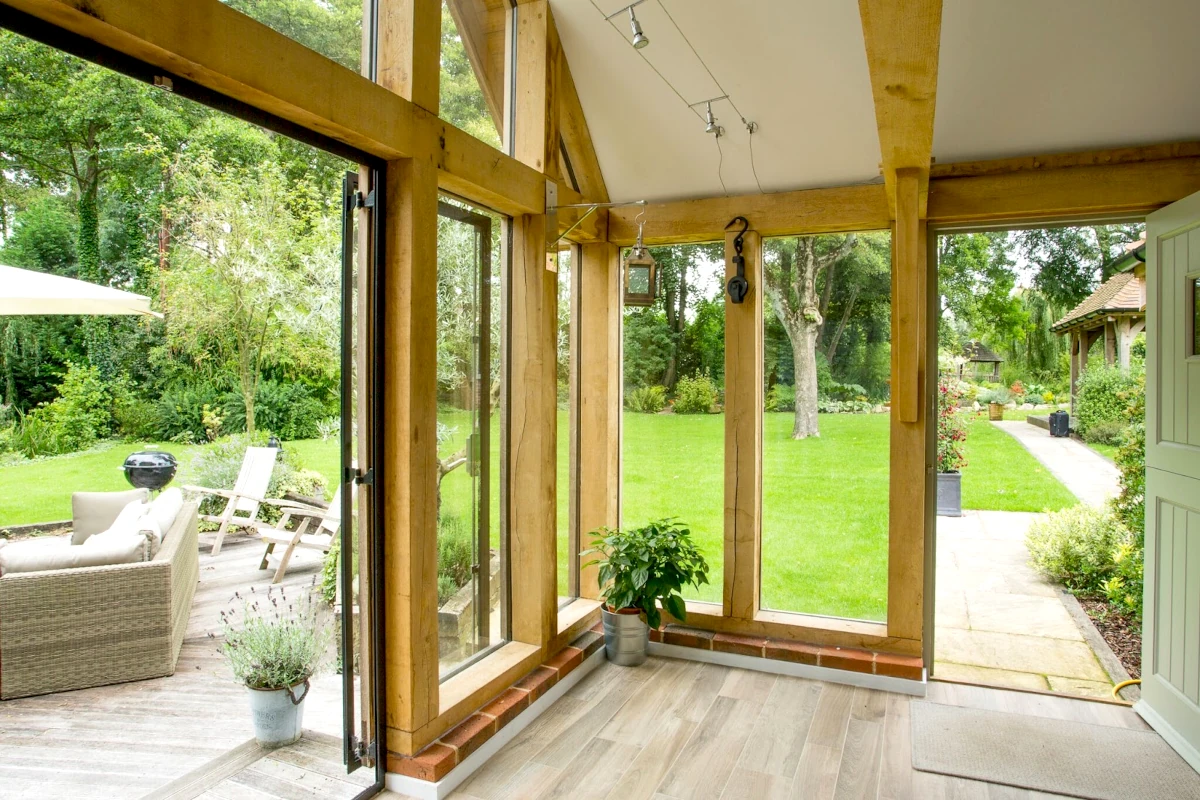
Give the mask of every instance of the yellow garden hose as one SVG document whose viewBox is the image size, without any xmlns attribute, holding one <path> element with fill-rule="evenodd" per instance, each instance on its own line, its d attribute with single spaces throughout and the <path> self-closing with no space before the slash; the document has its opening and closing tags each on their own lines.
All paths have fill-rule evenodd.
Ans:
<svg viewBox="0 0 1200 800">
<path fill-rule="evenodd" d="M 1140 679 L 1133 679 L 1129 680 L 1123 681 L 1114 686 L 1112 693 L 1113 699 L 1120 699 L 1119 694 L 1120 690 L 1131 685 L 1140 685 L 1141 681 Z"/>
</svg>

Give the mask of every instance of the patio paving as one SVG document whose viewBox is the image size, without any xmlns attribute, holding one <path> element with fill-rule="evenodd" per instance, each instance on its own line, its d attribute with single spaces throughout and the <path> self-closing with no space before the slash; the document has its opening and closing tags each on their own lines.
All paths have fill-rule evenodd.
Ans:
<svg viewBox="0 0 1200 800">
<path fill-rule="evenodd" d="M 995 421 L 991 423 L 1014 437 L 1081 501 L 1090 505 L 1102 505 L 1110 498 L 1116 495 L 1119 489 L 1119 473 L 1114 464 L 1076 439 L 1051 437 L 1048 431 L 1023 421 Z"/>
<path fill-rule="evenodd" d="M 969 511 L 961 518 L 939 517 L 936 597 L 935 676 L 991 685 L 1099 697 L 1110 697 L 1112 683 L 1064 603 L 1062 588 L 1043 578 L 1031 567 L 1024 539 L 1028 526 L 1039 514 L 990 511 Z"/>
</svg>

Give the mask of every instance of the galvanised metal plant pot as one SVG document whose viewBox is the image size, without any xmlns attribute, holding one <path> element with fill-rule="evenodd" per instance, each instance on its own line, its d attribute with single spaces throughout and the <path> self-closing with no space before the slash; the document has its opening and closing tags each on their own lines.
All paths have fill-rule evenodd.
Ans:
<svg viewBox="0 0 1200 800">
<path fill-rule="evenodd" d="M 961 472 L 942 473 L 937 474 L 937 516 L 962 517 Z"/>
<path fill-rule="evenodd" d="M 649 637 L 649 627 L 636 610 L 629 610 L 633 613 L 613 613 L 603 606 L 602 613 L 607 660 L 612 663 L 623 666 L 636 666 L 646 662 Z"/>
<path fill-rule="evenodd" d="M 306 680 L 295 687 L 271 690 L 248 688 L 255 738 L 262 747 L 271 749 L 291 744 L 302 738 L 303 704 L 310 689 L 310 682 Z"/>
</svg>

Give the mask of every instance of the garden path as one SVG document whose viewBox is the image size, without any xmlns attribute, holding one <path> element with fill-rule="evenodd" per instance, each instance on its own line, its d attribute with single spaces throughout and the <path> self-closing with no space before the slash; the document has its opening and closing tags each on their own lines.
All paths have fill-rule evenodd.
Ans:
<svg viewBox="0 0 1200 800">
<path fill-rule="evenodd" d="M 1075 439 L 1051 437 L 1048 431 L 1022 421 L 1000 421 L 991 423 L 1014 437 L 1081 501 L 1090 505 L 1099 506 L 1118 493 L 1119 485 L 1119 472 L 1111 462 Z"/>
<path fill-rule="evenodd" d="M 961 518 L 938 517 L 934 677 L 982 684 L 1108 698 L 1114 685 L 1067 608 L 1061 587 L 1043 578 L 1030 565 L 1024 536 L 1030 523 L 1040 515 L 1020 512 L 968 511 Z"/>
</svg>

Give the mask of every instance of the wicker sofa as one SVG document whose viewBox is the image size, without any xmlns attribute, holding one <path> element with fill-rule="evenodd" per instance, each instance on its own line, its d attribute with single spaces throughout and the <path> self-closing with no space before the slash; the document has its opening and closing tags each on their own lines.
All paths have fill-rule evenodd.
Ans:
<svg viewBox="0 0 1200 800">
<path fill-rule="evenodd" d="M 174 673 L 198 580 L 198 520 L 196 503 L 184 503 L 154 559 L 139 563 L 11 574 L 0 577 L 0 700 L 92 687 L 170 675 Z"/>
</svg>

